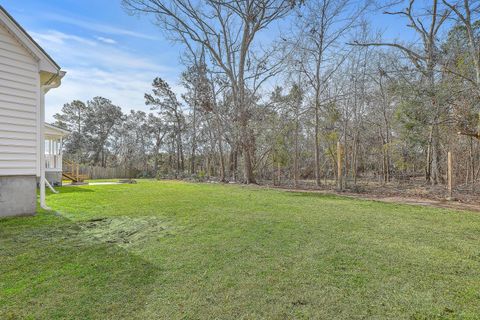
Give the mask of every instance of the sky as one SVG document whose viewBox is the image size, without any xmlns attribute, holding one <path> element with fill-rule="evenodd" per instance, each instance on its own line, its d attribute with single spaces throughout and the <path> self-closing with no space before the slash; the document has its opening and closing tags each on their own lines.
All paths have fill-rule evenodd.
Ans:
<svg viewBox="0 0 480 320">
<path fill-rule="evenodd" d="M 157 26 L 152 23 L 151 18 L 127 15 L 119 0 L 0 0 L 1 4 L 53 58 L 67 73 L 60 88 L 52 90 L 46 95 L 46 121 L 52 122 L 54 114 L 60 111 L 63 104 L 76 100 L 86 101 L 96 96 L 102 96 L 111 100 L 115 104 L 121 106 L 124 112 L 131 109 L 149 111 L 144 102 L 144 93 L 150 91 L 152 80 L 156 77 L 161 77 L 169 82 L 175 92 L 181 92 L 179 77 L 183 69 L 179 62 L 179 58 L 182 53 L 182 47 L 167 40 Z M 380 16 L 373 18 L 374 26 L 392 38 L 404 37 L 398 23 Z"/>
<path fill-rule="evenodd" d="M 53 114 L 59 112 L 64 103 L 77 99 L 85 101 L 97 96 L 106 97 L 126 111 L 131 109 L 149 111 L 144 102 L 144 93 L 150 91 L 152 80 L 158 76 L 164 78 L 175 88 L 178 84 L 178 78 L 182 69 L 178 59 L 182 48 L 167 41 L 162 35 L 161 31 L 146 17 L 141 18 L 128 15 L 117 0 L 80 1 L 76 0 L 2 0 L 1 4 L 53 58 L 67 73 L 60 88 L 49 91 L 46 97 L 46 121 L 53 122 Z"/>
</svg>

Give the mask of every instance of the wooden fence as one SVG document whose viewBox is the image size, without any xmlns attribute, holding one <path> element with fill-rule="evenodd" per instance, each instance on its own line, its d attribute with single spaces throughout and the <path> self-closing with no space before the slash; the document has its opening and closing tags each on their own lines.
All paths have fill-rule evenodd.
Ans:
<svg viewBox="0 0 480 320">
<path fill-rule="evenodd" d="M 79 173 L 83 175 L 87 175 L 89 179 L 117 179 L 134 178 L 136 173 L 134 170 L 129 170 L 122 167 L 102 167 L 94 166 L 80 165 L 79 169 Z"/>
</svg>

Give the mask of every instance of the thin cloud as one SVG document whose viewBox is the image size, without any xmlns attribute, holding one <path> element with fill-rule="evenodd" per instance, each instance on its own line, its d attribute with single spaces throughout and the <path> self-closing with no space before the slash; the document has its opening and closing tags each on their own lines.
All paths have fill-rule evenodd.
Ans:
<svg viewBox="0 0 480 320">
<path fill-rule="evenodd" d="M 125 112 L 131 109 L 149 111 L 149 107 L 145 106 L 144 94 L 150 91 L 152 80 L 159 76 L 169 81 L 176 93 L 180 94 L 183 90 L 175 84 L 178 71 L 175 67 L 158 64 L 146 57 L 139 56 L 137 52 L 132 52 L 127 48 L 111 44 L 110 38 L 98 39 L 101 37 L 87 38 L 55 30 L 48 30 L 41 32 L 31 32 L 32 37 L 53 56 L 67 73 L 60 87 L 49 92 L 46 98 L 46 121 L 53 121 L 53 115 L 58 112 L 65 103 L 78 99 L 85 101 L 95 96 L 102 96 L 112 100 L 116 104 L 122 107 Z"/>
<path fill-rule="evenodd" d="M 105 34 L 116 35 L 129 36 L 143 39 L 154 40 L 158 40 L 158 37 L 117 27 L 111 25 L 103 24 L 88 20 L 83 20 L 76 17 L 67 17 L 67 16 L 50 13 L 48 13 L 43 16 L 50 20 L 67 24 L 79 27 L 83 29 Z"/>
<path fill-rule="evenodd" d="M 117 44 L 117 40 L 116 42 L 114 39 L 102 37 L 98 36 L 97 38 L 96 36 L 96 39 L 107 44 Z"/>
<path fill-rule="evenodd" d="M 47 48 L 49 53 L 59 62 L 64 65 L 71 65 L 75 66 L 80 65 L 86 67 L 100 67 L 108 69 L 122 68 L 147 69 L 161 71 L 172 71 L 173 69 L 159 64 L 138 55 L 118 46 L 112 46 L 102 41 L 89 39 L 55 30 L 49 30 L 44 32 L 31 32 L 32 37 L 38 41 L 42 47 Z"/>
<path fill-rule="evenodd" d="M 62 44 L 68 41 L 74 41 L 85 45 L 94 46 L 96 45 L 95 41 L 90 40 L 88 39 L 73 35 L 64 33 L 56 30 L 49 30 L 46 32 L 41 33 L 35 32 L 29 32 L 37 41 L 42 43 L 57 44 Z"/>
<path fill-rule="evenodd" d="M 86 101 L 91 99 L 96 96 L 101 96 L 109 99 L 115 104 L 121 107 L 124 113 L 132 109 L 151 112 L 150 107 L 145 105 L 144 94 L 152 90 L 152 81 L 157 76 L 162 76 L 172 85 L 172 89 L 178 96 L 185 91 L 181 86 L 175 84 L 173 75 L 168 76 L 147 71 L 139 72 L 132 70 L 121 70 L 107 71 L 99 69 L 91 69 L 87 70 L 83 69 L 69 69 L 67 74 L 59 88 L 49 91 L 46 97 L 46 119 L 51 122 L 54 121 L 53 116 L 55 113 L 60 112 L 62 106 L 66 103 L 76 100 Z"/>
<path fill-rule="evenodd" d="M 121 106 L 124 112 L 126 112 L 131 109 L 147 111 L 150 109 L 145 104 L 144 97 L 144 93 L 150 90 L 152 80 L 156 73 L 147 71 L 141 72 L 130 70 L 117 70 L 85 69 L 81 68 L 79 69 L 69 69 L 67 74 L 59 88 L 50 91 L 46 97 L 46 119 L 52 120 L 55 113 L 59 112 L 64 103 L 77 99 L 84 101 L 88 100 L 96 96 L 102 96 L 111 100 L 115 104 Z"/>
</svg>

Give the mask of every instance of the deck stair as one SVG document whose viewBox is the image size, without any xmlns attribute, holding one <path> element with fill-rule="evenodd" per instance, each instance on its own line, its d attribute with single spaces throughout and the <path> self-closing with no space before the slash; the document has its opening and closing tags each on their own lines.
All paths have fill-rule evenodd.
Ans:
<svg viewBox="0 0 480 320">
<path fill-rule="evenodd" d="M 81 174 L 79 172 L 80 165 L 79 164 L 72 161 L 66 160 L 64 158 L 63 163 L 63 167 L 62 176 L 64 179 L 71 180 L 73 184 L 74 183 L 82 183 L 89 178 L 87 175 Z"/>
</svg>

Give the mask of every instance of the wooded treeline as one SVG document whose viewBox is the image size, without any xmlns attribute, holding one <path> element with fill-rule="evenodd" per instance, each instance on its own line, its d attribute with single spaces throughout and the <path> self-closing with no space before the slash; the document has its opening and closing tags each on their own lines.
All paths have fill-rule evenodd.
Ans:
<svg viewBox="0 0 480 320">
<path fill-rule="evenodd" d="M 131 13 L 155 18 L 155 22 L 168 38 L 184 45 L 185 53 L 180 59 L 185 67 L 180 80 L 185 92 L 178 96 L 161 77 L 153 80 L 151 92 L 145 93 L 145 103 L 151 107 L 151 113 L 135 111 L 125 114 L 107 99 L 97 97 L 87 102 L 74 101 L 64 106 L 61 113 L 56 115 L 57 124 L 72 131 L 66 143 L 66 156 L 83 163 L 135 169 L 139 176 L 211 178 L 249 183 L 266 180 L 297 185 L 301 181 L 310 180 L 319 186 L 337 177 L 337 142 L 343 144 L 343 179 L 352 186 L 360 179 L 373 179 L 384 182 L 398 181 L 421 176 L 430 184 L 445 183 L 447 151 L 454 153 L 457 184 L 474 182 L 479 174 L 480 25 L 480 3 L 470 0 L 396 1 L 390 4 L 353 0 L 315 0 L 299 2 L 288 0 L 187 1 L 183 0 L 123 0 L 123 6 Z M 379 11 L 393 18 L 409 35 L 398 41 L 385 39 L 367 18 Z"/>
</svg>

